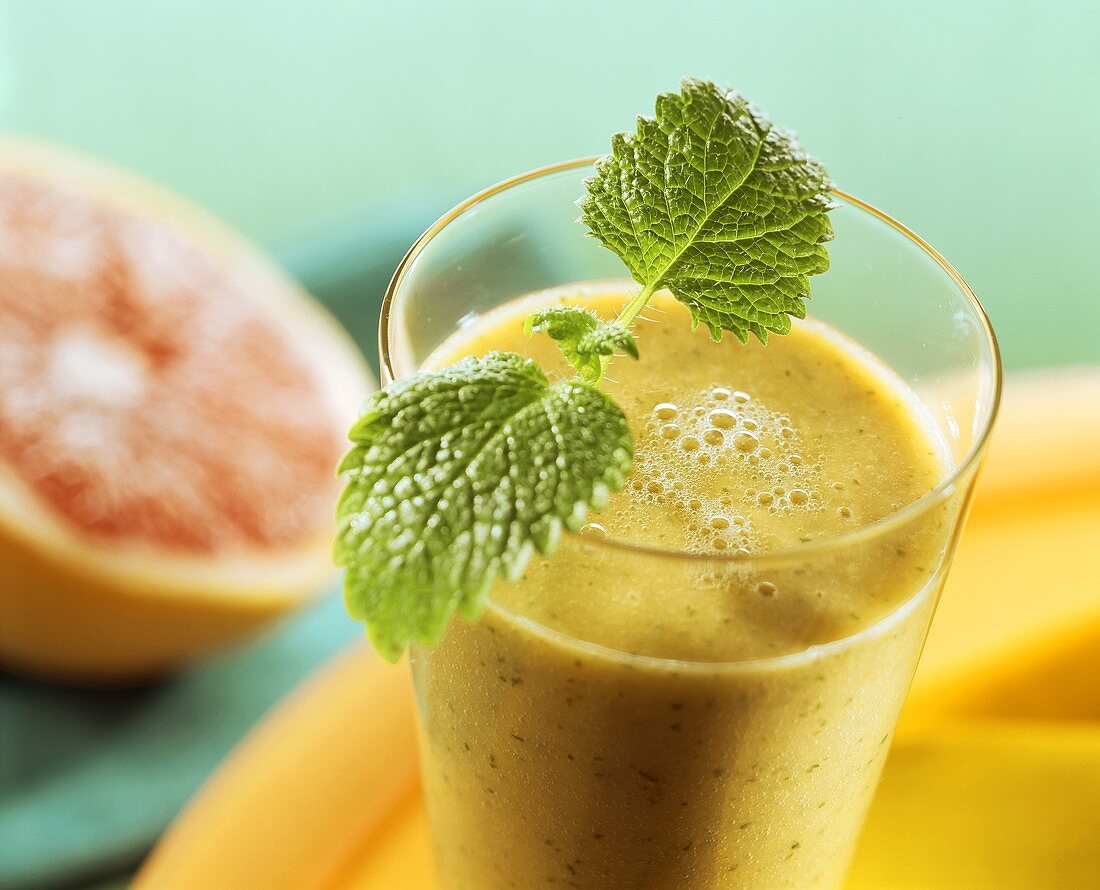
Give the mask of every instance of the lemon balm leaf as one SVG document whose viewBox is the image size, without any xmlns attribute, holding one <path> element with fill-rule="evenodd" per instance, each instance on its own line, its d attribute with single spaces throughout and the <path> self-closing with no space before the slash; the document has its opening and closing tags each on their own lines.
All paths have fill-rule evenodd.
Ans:
<svg viewBox="0 0 1100 890">
<path fill-rule="evenodd" d="M 665 288 L 690 309 L 693 325 L 705 324 L 716 341 L 727 330 L 745 343 L 750 333 L 765 343 L 769 333 L 788 333 L 792 317 L 805 318 L 805 301 L 810 295 L 809 277 L 828 269 L 828 254 L 823 244 L 832 238 L 830 181 L 823 167 L 804 152 L 794 135 L 775 126 L 743 96 L 704 80 L 684 79 L 680 94 L 662 94 L 657 98 L 655 118 L 638 117 L 636 133 L 615 135 L 611 153 L 596 163 L 596 174 L 585 182 L 587 193 L 580 201 L 582 220 L 592 235 L 621 258 L 643 290 L 618 319 L 627 328 L 655 290 Z"/>
<path fill-rule="evenodd" d="M 336 562 L 345 568 L 345 600 L 351 616 L 365 622 L 373 645 L 393 661 L 412 643 L 434 645 L 442 636 L 456 611 L 470 619 L 480 614 L 494 577 L 518 578 L 534 550 L 550 555 L 563 527 L 576 531 L 582 524 L 587 510 L 604 507 L 611 491 L 620 488 L 631 466 L 633 447 L 628 422 L 619 408 L 600 390 L 575 380 L 551 385 L 537 364 L 516 354 L 493 351 L 482 358 L 467 358 L 449 367 L 399 380 L 371 397 L 350 434 L 353 446 L 339 468 L 346 484 L 337 509 Z"/>
<path fill-rule="evenodd" d="M 538 332 L 544 332 L 556 341 L 566 359 L 586 382 L 595 383 L 603 376 L 603 359 L 619 352 L 638 358 L 638 351 L 635 337 L 621 324 L 605 321 L 592 311 L 579 306 L 559 305 L 546 308 L 528 317 L 525 322 L 525 331 L 529 337 Z"/>
</svg>

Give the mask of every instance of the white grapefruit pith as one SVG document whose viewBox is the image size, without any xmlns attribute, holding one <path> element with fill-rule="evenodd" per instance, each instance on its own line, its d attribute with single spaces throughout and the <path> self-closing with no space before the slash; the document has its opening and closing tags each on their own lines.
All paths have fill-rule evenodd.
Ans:
<svg viewBox="0 0 1100 890">
<path fill-rule="evenodd" d="M 369 388 L 369 376 L 355 347 L 323 309 L 236 235 L 187 203 L 151 184 L 48 147 L 23 141 L 0 140 L 0 661 L 18 670 L 75 681 L 128 681 L 161 673 L 240 635 L 300 602 L 329 579 L 336 464 L 357 405 Z"/>
</svg>

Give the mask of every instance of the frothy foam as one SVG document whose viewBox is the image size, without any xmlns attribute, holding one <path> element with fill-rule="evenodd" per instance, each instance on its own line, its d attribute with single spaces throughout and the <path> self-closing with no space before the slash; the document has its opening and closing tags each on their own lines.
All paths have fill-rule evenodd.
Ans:
<svg viewBox="0 0 1100 890">
<path fill-rule="evenodd" d="M 755 552 L 768 546 L 753 529 L 763 513 L 773 514 L 826 509 L 820 466 L 804 460 L 800 438 L 787 415 L 771 410 L 748 393 L 715 386 L 654 405 L 636 449 L 631 485 L 633 502 L 673 508 L 682 515 L 686 549 L 698 552 Z"/>
</svg>

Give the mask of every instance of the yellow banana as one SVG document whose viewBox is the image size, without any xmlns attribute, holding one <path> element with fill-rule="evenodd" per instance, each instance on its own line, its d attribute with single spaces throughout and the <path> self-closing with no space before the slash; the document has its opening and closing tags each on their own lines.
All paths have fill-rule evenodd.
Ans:
<svg viewBox="0 0 1100 890">
<path fill-rule="evenodd" d="M 133 890 L 319 890 L 332 885 L 332 880 L 359 854 L 363 839 L 373 835 L 401 800 L 410 798 L 415 783 L 416 767 L 413 711 L 407 665 L 392 666 L 359 645 L 338 657 L 295 692 L 246 737 L 179 816 L 137 876 Z"/>
<path fill-rule="evenodd" d="M 848 890 L 932 890 L 939 888 L 1015 890 L 1095 887 L 1100 863 L 1100 725 L 966 722 L 962 724 L 944 723 L 899 740 L 892 750 L 856 856 Z"/>
<path fill-rule="evenodd" d="M 1026 888 L 1091 886 L 1100 870 L 1100 622 L 1100 584 L 1090 570 L 1100 527 L 1100 418 L 1090 406 L 1100 405 L 1100 371 L 1040 382 L 1014 380 L 967 531 L 856 859 L 849 890 L 969 887 Z M 192 888 L 251 890 L 432 890 L 426 818 L 415 789 L 414 721 L 405 668 L 391 668 L 357 648 L 308 682 L 247 738 L 178 820 L 138 878 L 137 890 Z M 1064 402 L 1057 417 L 1043 414 L 1054 402 Z"/>
</svg>

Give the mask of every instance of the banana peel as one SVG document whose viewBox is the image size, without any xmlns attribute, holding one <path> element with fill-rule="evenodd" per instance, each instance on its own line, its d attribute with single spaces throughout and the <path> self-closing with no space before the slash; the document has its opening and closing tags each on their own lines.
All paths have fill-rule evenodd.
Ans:
<svg viewBox="0 0 1100 890">
<path fill-rule="evenodd" d="M 1050 728 L 1029 724 L 973 721 L 946 725 L 924 736 L 911 735 L 895 745 L 870 813 L 846 890 L 929 890 L 933 888 L 995 888 L 1002 890 L 1093 887 L 1100 869 L 1100 726 L 1086 730 L 1066 725 Z M 358 865 L 337 876 L 331 890 L 433 890 L 427 820 L 418 802 L 400 807 L 362 854 Z"/>
<path fill-rule="evenodd" d="M 135 890 L 191 890 L 222 888 L 237 890 L 323 890 L 355 860 L 365 839 L 374 837 L 398 804 L 412 800 L 416 781 L 415 734 L 408 666 L 391 666 L 363 646 L 355 646 L 320 670 L 267 717 L 223 763 L 182 813 L 146 862 L 132 886 Z"/>
<path fill-rule="evenodd" d="M 924 890 L 931 888 L 996 888 L 1000 890 L 1031 890 L 1096 887 L 1100 869 L 1100 724 L 1084 725 L 971 720 L 943 723 L 900 739 L 892 750 L 861 840 L 847 887 L 851 890 Z"/>
<path fill-rule="evenodd" d="M 1100 402 L 1100 369 L 1012 382 L 985 476 L 856 857 L 849 889 L 1091 887 L 1100 875 L 1100 578 L 1091 570 L 1100 533 L 1100 418 L 1086 413 Z M 427 824 L 415 785 L 414 714 L 406 669 L 390 667 L 357 648 L 318 674 L 253 731 L 172 827 L 137 878 L 135 890 L 217 887 L 275 890 L 430 890 L 432 883 Z"/>
</svg>

